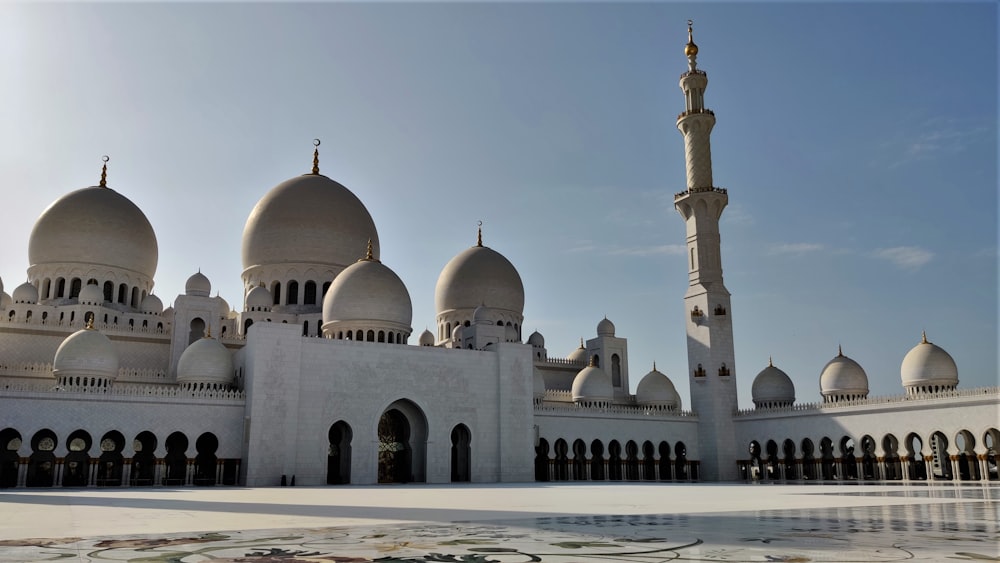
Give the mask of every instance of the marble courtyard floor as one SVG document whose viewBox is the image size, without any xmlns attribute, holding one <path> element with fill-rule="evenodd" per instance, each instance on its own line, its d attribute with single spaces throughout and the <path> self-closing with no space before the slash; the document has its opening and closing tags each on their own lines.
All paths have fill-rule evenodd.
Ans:
<svg viewBox="0 0 1000 563">
<path fill-rule="evenodd" d="M 567 483 L 526 484 L 366 486 L 337 487 L 20 490 L 0 491 L 0 561 L 289 562 L 451 562 L 455 563 L 733 561 L 811 562 L 952 561 L 1000 561 L 1000 484 L 844 484 L 840 485 Z"/>
</svg>

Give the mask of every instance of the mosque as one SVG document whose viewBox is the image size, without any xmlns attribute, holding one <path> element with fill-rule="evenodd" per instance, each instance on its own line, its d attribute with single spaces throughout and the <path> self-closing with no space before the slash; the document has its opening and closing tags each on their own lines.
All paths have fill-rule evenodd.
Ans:
<svg viewBox="0 0 1000 563">
<path fill-rule="evenodd" d="M 249 486 L 590 480 L 691 481 L 998 480 L 1000 388 L 961 389 L 953 357 L 923 336 L 902 360 L 899 396 L 868 398 L 868 376 L 859 364 L 840 352 L 821 370 L 818 402 L 799 402 L 791 379 L 775 365 L 766 365 L 752 381 L 753 409 L 738 410 L 730 295 L 723 282 L 719 222 L 729 195 L 713 183 L 710 138 L 716 117 L 705 105 L 707 74 L 696 65 L 698 52 L 689 24 L 685 71 L 679 79 L 685 102 L 676 124 L 684 139 L 688 183 L 673 201 L 686 226 L 689 286 L 684 298 L 690 399 L 682 400 L 669 378 L 655 369 L 640 377 L 632 394 L 627 341 L 605 317 L 568 357 L 550 355 L 539 332 L 523 337 L 525 290 L 516 266 L 480 237 L 445 264 L 435 285 L 436 329 L 413 336 L 411 296 L 402 280 L 380 258 L 379 235 L 365 205 L 348 188 L 320 173 L 318 146 L 310 173 L 292 178 L 265 192 L 246 221 L 242 239 L 243 293 L 239 311 L 213 292 L 209 278 L 195 272 L 169 308 L 153 290 L 158 257 L 157 236 L 142 210 L 107 183 L 107 161 L 97 185 L 67 193 L 41 212 L 30 236 L 27 281 L 0 296 L 0 487 L 118 487 L 244 485 Z"/>
</svg>

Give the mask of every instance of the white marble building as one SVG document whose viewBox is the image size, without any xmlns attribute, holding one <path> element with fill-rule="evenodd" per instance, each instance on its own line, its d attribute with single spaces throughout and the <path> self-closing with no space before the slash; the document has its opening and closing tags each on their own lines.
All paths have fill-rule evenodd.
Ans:
<svg viewBox="0 0 1000 563">
<path fill-rule="evenodd" d="M 730 295 L 723 282 L 719 221 L 729 194 L 713 183 L 710 138 L 716 117 L 705 105 L 707 74 L 696 66 L 698 50 L 688 29 L 687 70 L 679 78 L 685 106 L 676 123 L 686 142 L 687 187 L 675 196 L 675 206 L 687 226 L 690 286 L 685 296 L 691 398 L 683 402 L 669 378 L 655 369 L 637 379 L 629 377 L 628 344 L 607 317 L 596 324 L 595 335 L 565 357 L 550 356 L 541 333 L 523 336 L 525 290 L 515 265 L 479 240 L 442 267 L 435 293 L 436 329 L 412 338 L 412 299 L 403 281 L 379 259 L 379 234 L 365 206 L 349 189 L 320 173 L 318 147 L 311 171 L 266 191 L 246 222 L 242 246 L 244 294 L 238 312 L 212 290 L 210 280 L 197 271 L 167 309 L 153 291 L 158 255 L 156 234 L 140 208 L 107 185 L 105 166 L 98 185 L 67 193 L 40 214 L 30 238 L 27 281 L 0 297 L 0 487 L 327 484 L 399 482 L 570 480 L 691 480 L 996 479 L 1000 388 L 961 389 L 953 358 L 924 337 L 902 361 L 900 396 L 868 398 L 868 377 L 861 366 L 840 352 L 822 370 L 817 403 L 799 403 L 791 379 L 773 364 L 766 367 L 753 380 L 753 410 L 738 410 Z"/>
</svg>

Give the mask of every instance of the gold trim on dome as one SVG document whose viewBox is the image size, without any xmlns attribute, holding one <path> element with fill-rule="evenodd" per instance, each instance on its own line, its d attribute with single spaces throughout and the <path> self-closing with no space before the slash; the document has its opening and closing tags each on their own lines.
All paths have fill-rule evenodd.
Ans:
<svg viewBox="0 0 1000 563">
<path fill-rule="evenodd" d="M 929 342 L 926 335 L 926 331 L 922 331 L 922 343 L 925 344 L 929 344 Z"/>
<path fill-rule="evenodd" d="M 99 184 L 100 187 L 107 187 L 107 163 L 111 158 L 105 154 L 102 158 L 103 163 L 102 168 Z"/>
<path fill-rule="evenodd" d="M 314 149 L 313 160 L 313 164 L 311 173 L 314 175 L 319 175 L 319 157 L 318 148 L 321 144 L 321 140 L 317 138 L 313 140 Z"/>
</svg>

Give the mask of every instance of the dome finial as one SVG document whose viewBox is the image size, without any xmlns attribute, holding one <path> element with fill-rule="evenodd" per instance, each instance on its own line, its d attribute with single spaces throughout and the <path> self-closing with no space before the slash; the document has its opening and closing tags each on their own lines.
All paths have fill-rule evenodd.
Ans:
<svg viewBox="0 0 1000 563">
<path fill-rule="evenodd" d="M 371 239 L 368 239 L 366 253 L 364 260 L 369 261 L 374 261 L 373 250 L 373 244 Z"/>
<path fill-rule="evenodd" d="M 313 140 L 314 149 L 313 160 L 312 175 L 319 175 L 319 157 L 318 148 L 322 141 L 317 138 Z"/>
<path fill-rule="evenodd" d="M 839 343 L 838 345 L 838 357 L 843 357 L 842 348 L 842 347 Z"/>
<path fill-rule="evenodd" d="M 95 330 L 94 325 L 94 319 L 96 315 L 95 313 L 90 313 L 87 317 L 85 328 L 87 330 Z"/>
<path fill-rule="evenodd" d="M 769 356 L 769 367 L 773 367 L 773 360 L 772 356 Z"/>
<path fill-rule="evenodd" d="M 107 162 L 111 159 L 106 155 L 102 156 L 103 163 L 99 185 L 101 187 L 107 187 L 106 183 L 107 175 Z"/>
<path fill-rule="evenodd" d="M 580 344 L 579 348 L 582 349 L 584 349 L 584 340 L 581 336 L 580 340 Z"/>
<path fill-rule="evenodd" d="M 477 223 L 478 225 L 477 244 L 478 248 L 483 246 L 482 237 L 482 226 L 483 222 L 481 220 Z"/>
<path fill-rule="evenodd" d="M 653 371 L 657 371 L 655 359 L 653 362 Z"/>
<path fill-rule="evenodd" d="M 928 344 L 929 342 L 927 339 L 926 333 L 925 329 L 923 332 L 922 330 L 922 343 L 924 344 Z"/>
<path fill-rule="evenodd" d="M 686 44 L 684 52 L 686 56 L 692 59 L 698 54 L 698 49 L 697 45 L 693 42 L 693 20 L 689 19 L 687 20 L 688 26 L 688 43 Z"/>
<path fill-rule="evenodd" d="M 206 325 L 206 328 L 204 338 L 211 338 L 211 330 L 210 325 Z"/>
</svg>

